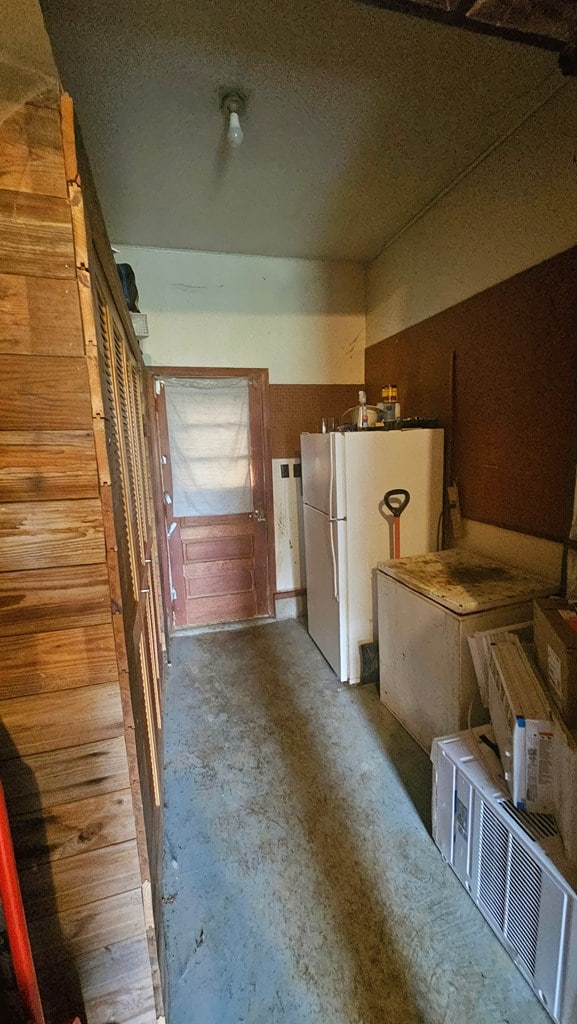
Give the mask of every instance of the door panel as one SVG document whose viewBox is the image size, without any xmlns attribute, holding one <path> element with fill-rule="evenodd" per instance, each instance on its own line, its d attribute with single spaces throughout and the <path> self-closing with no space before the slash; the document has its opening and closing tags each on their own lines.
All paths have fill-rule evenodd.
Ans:
<svg viewBox="0 0 577 1024">
<path fill-rule="evenodd" d="M 207 624 L 203 620 L 208 613 L 213 621 L 236 621 L 258 616 L 256 592 L 255 566 L 254 521 L 250 516 L 227 516 L 221 522 L 201 523 L 196 526 L 194 520 L 184 520 L 181 529 L 186 615 L 187 624 Z"/>
<path fill-rule="evenodd" d="M 184 560 L 188 562 L 199 561 L 208 561 L 222 559 L 247 559 L 252 562 L 254 555 L 254 548 L 251 530 L 243 535 L 236 532 L 232 535 L 227 535 L 224 531 L 224 526 L 219 532 L 219 536 L 208 536 L 204 538 L 200 538 L 201 529 L 192 527 L 190 531 L 195 530 L 192 540 L 183 539 Z"/>
<path fill-rule="evenodd" d="M 153 381 L 153 395 L 155 419 L 155 457 L 158 468 L 157 479 L 160 485 L 160 495 L 158 504 L 162 511 L 158 518 L 163 568 L 163 592 L 165 619 L 168 629 L 172 628 L 186 617 L 184 588 L 175 588 L 173 580 L 180 580 L 183 574 L 182 545 L 180 535 L 180 521 L 174 517 L 172 496 L 173 492 L 172 469 L 169 453 L 168 422 L 166 408 L 166 396 L 165 389 L 160 379 L 156 378 Z"/>
<path fill-rule="evenodd" d="M 154 838 L 159 832 L 161 801 L 160 735 L 161 727 L 161 653 L 162 640 L 159 615 L 159 579 L 156 554 L 156 541 L 149 471 L 149 452 L 145 430 L 142 372 L 130 346 L 98 259 L 95 253 L 93 281 L 97 314 L 96 327 L 103 386 L 103 395 L 112 489 L 115 496 L 114 509 L 122 594 L 122 606 L 124 630 L 141 781 L 147 791 L 144 805 L 151 862 L 155 863 Z"/>
<path fill-rule="evenodd" d="M 203 443 L 204 424 L 192 424 L 184 441 L 178 439 L 179 460 L 185 447 L 194 452 L 194 462 L 201 464 L 197 479 L 208 488 L 210 502 L 218 501 L 222 492 L 223 514 L 177 516 L 173 499 L 175 437 L 171 453 L 170 417 L 167 413 L 166 391 L 176 371 L 165 368 L 162 377 L 155 372 L 155 394 L 164 526 L 166 539 L 167 585 L 169 592 L 169 622 L 172 627 L 204 625 L 270 615 L 272 611 L 274 559 L 272 544 L 272 493 L 266 424 L 267 372 L 259 370 L 186 370 L 177 371 L 180 378 L 199 379 L 204 382 L 225 377 L 245 378 L 248 383 L 248 450 L 248 471 L 240 469 L 240 476 L 249 480 L 248 503 L 245 492 L 241 492 L 242 507 L 253 509 L 231 514 L 229 502 L 236 485 L 235 459 L 225 450 L 221 453 L 215 437 L 226 439 L 226 430 L 208 432 Z M 221 493 L 211 479 L 211 458 L 222 463 L 220 477 Z M 188 500 L 194 504 L 195 495 L 188 490 Z M 191 479 L 195 480 L 196 464 L 191 471 Z M 184 475 L 179 462 L 179 481 Z M 185 490 L 180 481 L 179 496 Z M 207 501 L 207 509 L 214 510 L 214 506 Z M 203 459 L 209 464 L 204 473 Z"/>
</svg>

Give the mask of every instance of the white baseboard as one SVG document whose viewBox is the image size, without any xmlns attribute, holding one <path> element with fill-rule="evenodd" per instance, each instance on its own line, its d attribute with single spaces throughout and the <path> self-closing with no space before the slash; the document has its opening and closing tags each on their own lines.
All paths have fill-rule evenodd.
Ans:
<svg viewBox="0 0 577 1024">
<path fill-rule="evenodd" d="M 277 619 L 289 619 L 302 617 L 306 611 L 306 596 L 304 595 L 283 597 L 280 593 L 275 599 L 275 611 Z"/>
</svg>

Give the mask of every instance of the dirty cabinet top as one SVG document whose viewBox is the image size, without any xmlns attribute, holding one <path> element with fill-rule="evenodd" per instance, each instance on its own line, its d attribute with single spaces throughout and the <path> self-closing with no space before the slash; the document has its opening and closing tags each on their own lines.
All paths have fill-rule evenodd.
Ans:
<svg viewBox="0 0 577 1024">
<path fill-rule="evenodd" d="M 379 571 L 459 614 L 466 614 L 517 603 L 540 596 L 551 595 L 555 587 L 540 577 L 518 568 L 494 561 L 474 552 L 460 549 L 451 550 L 404 558 L 378 564 Z"/>
</svg>

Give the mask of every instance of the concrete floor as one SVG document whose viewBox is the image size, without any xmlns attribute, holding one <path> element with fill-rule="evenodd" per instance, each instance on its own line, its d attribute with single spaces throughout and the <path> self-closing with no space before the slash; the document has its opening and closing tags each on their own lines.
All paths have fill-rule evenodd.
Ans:
<svg viewBox="0 0 577 1024">
<path fill-rule="evenodd" d="M 223 631 L 173 639 L 166 702 L 166 844 L 164 894 L 168 976 L 168 1024 L 481 1024 L 545 1024 L 549 1019 L 438 852 L 429 836 L 431 769 L 428 759 L 380 703 L 374 687 L 341 686 L 299 622 L 287 621 L 235 631 Z"/>
</svg>

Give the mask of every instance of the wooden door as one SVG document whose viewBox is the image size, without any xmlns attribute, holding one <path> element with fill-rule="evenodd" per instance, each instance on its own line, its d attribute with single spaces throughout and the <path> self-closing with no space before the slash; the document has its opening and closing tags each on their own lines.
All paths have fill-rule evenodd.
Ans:
<svg viewBox="0 0 577 1024">
<path fill-rule="evenodd" d="M 154 372 L 154 395 L 157 423 L 157 440 L 161 487 L 162 520 L 166 541 L 166 571 L 165 588 L 169 625 L 174 628 L 244 620 L 271 615 L 273 598 L 274 546 L 272 519 L 272 493 L 268 436 L 268 372 L 264 370 L 210 370 L 163 368 Z M 182 452 L 175 464 L 177 441 L 167 402 L 167 391 L 170 405 L 171 387 L 182 386 L 184 381 L 206 383 L 212 380 L 222 383 L 229 379 L 246 383 L 247 403 L 247 462 L 250 491 L 246 506 L 239 511 L 225 509 L 225 493 L 230 493 L 227 483 L 226 425 L 220 414 L 213 431 L 208 431 L 205 454 L 200 425 L 189 424 L 188 429 L 200 461 L 210 462 L 217 433 L 224 463 L 213 497 L 212 513 L 185 515 L 178 502 L 179 485 L 178 474 L 182 472 Z M 195 402 L 192 388 L 186 401 Z M 222 484 L 222 500 L 217 489 Z"/>
<path fill-rule="evenodd" d="M 159 604 L 160 583 L 155 552 L 156 540 L 149 466 L 149 450 L 145 433 L 143 374 L 138 360 L 132 350 L 97 256 L 93 252 L 93 283 L 96 311 L 96 329 L 103 387 L 103 397 L 112 488 L 115 497 L 114 512 L 122 595 L 122 613 L 132 701 L 136 732 L 141 781 L 146 789 L 143 802 L 151 862 L 156 863 L 157 851 L 155 847 L 160 831 L 161 803 L 160 735 L 162 726 L 160 689 L 162 676 Z"/>
</svg>

